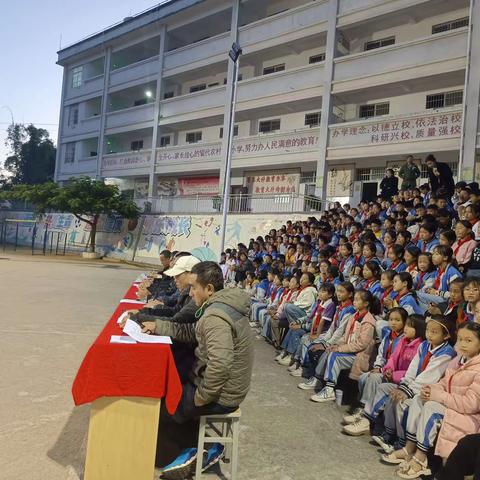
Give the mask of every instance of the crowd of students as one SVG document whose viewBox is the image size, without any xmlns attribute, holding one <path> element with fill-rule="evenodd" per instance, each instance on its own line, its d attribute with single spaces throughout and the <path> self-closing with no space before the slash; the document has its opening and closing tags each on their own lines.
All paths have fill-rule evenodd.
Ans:
<svg viewBox="0 0 480 480">
<path fill-rule="evenodd" d="M 435 473 L 437 479 L 461 479 L 475 462 L 462 456 L 462 451 L 480 450 L 480 431 L 480 232 L 480 193 L 478 185 L 461 182 L 456 185 L 454 194 L 439 187 L 432 193 L 427 185 L 398 193 L 390 199 L 379 198 L 376 203 L 361 202 L 358 207 L 336 204 L 329 210 L 304 221 L 288 222 L 281 228 L 224 253 L 220 262 L 226 283 L 246 290 L 251 298 L 251 325 L 258 336 L 273 345 L 275 359 L 287 374 L 302 379 L 297 388 L 311 392 L 310 400 L 319 404 L 331 402 L 350 396 L 350 413 L 343 418 L 342 433 L 351 436 L 370 435 L 384 453 L 378 459 L 394 466 L 400 478 L 417 478 Z M 439 471 L 433 454 L 444 459 L 444 465 Z"/>
</svg>

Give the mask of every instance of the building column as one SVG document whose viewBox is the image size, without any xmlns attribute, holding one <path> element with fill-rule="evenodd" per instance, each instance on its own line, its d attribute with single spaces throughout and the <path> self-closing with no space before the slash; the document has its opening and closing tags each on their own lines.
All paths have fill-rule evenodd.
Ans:
<svg viewBox="0 0 480 480">
<path fill-rule="evenodd" d="M 331 92 L 334 73 L 334 59 L 336 55 L 337 37 L 337 24 L 338 0 L 330 0 L 328 14 L 328 23 L 326 49 L 324 68 L 324 76 L 322 102 L 321 120 L 319 138 L 319 155 L 316 170 L 316 186 L 315 191 L 317 196 L 324 202 L 326 201 L 327 191 L 327 175 L 328 169 L 326 160 L 329 134 L 329 126 L 332 120 L 333 114 L 333 105 Z"/>
<path fill-rule="evenodd" d="M 64 115 L 65 107 L 64 102 L 68 77 L 68 67 L 64 65 L 63 70 L 63 76 L 61 96 L 61 102 L 59 120 L 59 125 L 57 139 L 57 144 L 56 159 L 54 175 L 54 182 L 58 182 L 58 177 L 61 170 L 62 160 L 62 149 L 61 137 L 63 130 Z"/>
<path fill-rule="evenodd" d="M 109 46 L 105 51 L 104 76 L 104 80 L 102 98 L 102 104 L 100 124 L 100 130 L 98 143 L 97 160 L 97 164 L 96 179 L 99 180 L 101 179 L 101 168 L 105 147 L 105 133 L 106 119 L 108 103 L 109 81 L 110 77 L 111 55 L 112 50 Z"/>
<path fill-rule="evenodd" d="M 477 135 L 479 131 L 479 123 L 480 83 L 478 77 L 478 73 L 480 70 L 480 0 L 470 0 L 470 16 L 469 35 L 467 57 L 467 64 L 465 80 L 463 106 L 463 120 L 459 162 L 458 167 L 458 179 L 471 182 L 476 178 L 475 166 L 476 160 L 476 153 Z"/>
<path fill-rule="evenodd" d="M 228 146 L 228 132 L 230 120 L 230 100 L 232 97 L 234 78 L 234 65 L 228 56 L 227 58 L 228 64 L 226 90 L 224 116 L 223 127 L 223 134 L 221 150 L 221 162 L 219 178 L 219 194 L 223 195 L 223 191 L 226 178 L 226 162 Z M 231 44 L 238 41 L 238 25 L 240 0 L 232 0 L 231 34 L 230 39 Z M 241 57 L 238 62 L 241 63 Z"/>
<path fill-rule="evenodd" d="M 167 34 L 166 25 L 162 25 L 160 33 L 159 58 L 159 69 L 157 79 L 153 127 L 151 160 L 151 168 L 149 176 L 148 195 L 148 200 L 150 201 L 157 196 L 157 185 L 155 173 L 156 154 L 158 135 L 158 128 L 160 113 L 160 104 L 163 91 L 163 73 L 164 57 L 166 49 Z"/>
</svg>

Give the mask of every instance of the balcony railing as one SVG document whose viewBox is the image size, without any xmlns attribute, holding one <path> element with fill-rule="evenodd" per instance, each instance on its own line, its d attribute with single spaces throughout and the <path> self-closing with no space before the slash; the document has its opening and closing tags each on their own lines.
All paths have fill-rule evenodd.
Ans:
<svg viewBox="0 0 480 480">
<path fill-rule="evenodd" d="M 110 74 L 110 86 L 112 87 L 147 77 L 154 77 L 158 76 L 159 68 L 159 55 L 140 61 L 112 71 Z"/>
<path fill-rule="evenodd" d="M 229 213 L 297 213 L 318 212 L 322 210 L 322 201 L 316 197 L 293 194 L 265 195 L 240 195 L 230 195 Z M 158 214 L 208 214 L 221 213 L 223 205 L 223 196 L 216 196 L 197 195 L 193 196 L 162 196 L 151 199 L 135 199 L 136 204 L 147 213 Z"/>
</svg>

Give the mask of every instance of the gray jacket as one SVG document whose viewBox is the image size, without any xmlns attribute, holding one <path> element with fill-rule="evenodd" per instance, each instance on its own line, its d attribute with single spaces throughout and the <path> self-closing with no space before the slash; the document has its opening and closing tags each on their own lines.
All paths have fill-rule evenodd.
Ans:
<svg viewBox="0 0 480 480">
<path fill-rule="evenodd" d="M 209 300 L 200 319 L 194 324 L 180 324 L 167 321 L 157 322 L 155 333 L 159 335 L 167 335 L 178 341 L 197 344 L 195 351 L 196 361 L 191 375 L 191 379 L 197 387 L 196 396 L 205 404 L 214 402 L 227 407 L 236 407 L 244 400 L 250 387 L 253 364 L 253 337 L 249 322 L 250 301 L 248 295 L 242 290 L 236 288 L 222 290 L 215 293 Z"/>
</svg>

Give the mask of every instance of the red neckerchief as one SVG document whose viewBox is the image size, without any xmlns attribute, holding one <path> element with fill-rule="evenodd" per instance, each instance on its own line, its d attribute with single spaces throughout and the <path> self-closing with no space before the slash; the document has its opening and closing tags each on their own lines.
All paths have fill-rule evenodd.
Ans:
<svg viewBox="0 0 480 480">
<path fill-rule="evenodd" d="M 355 325 L 357 322 L 361 322 L 366 315 L 367 313 L 367 311 L 363 313 L 361 313 L 357 311 L 354 316 L 350 328 L 349 332 L 347 336 L 347 343 L 348 343 L 355 327 Z"/>
<path fill-rule="evenodd" d="M 463 239 L 457 241 L 457 245 L 455 249 L 454 248 L 454 253 L 455 257 L 457 255 L 459 250 L 462 246 L 463 245 L 471 240 L 473 240 L 472 239 L 471 235 L 469 235 Z"/>
<path fill-rule="evenodd" d="M 393 264 L 391 264 L 389 269 L 391 270 L 395 270 L 395 268 L 396 268 L 400 265 L 401 261 L 402 260 L 398 260 L 394 262 L 391 263 Z"/>
<path fill-rule="evenodd" d="M 381 301 L 382 305 L 386 297 L 392 292 L 393 288 L 394 287 L 390 287 L 386 289 L 382 295 Z"/>
<path fill-rule="evenodd" d="M 283 303 L 282 302 L 284 298 L 290 291 L 290 289 L 285 288 L 282 293 L 279 299 L 279 303 Z"/>
<path fill-rule="evenodd" d="M 419 281 L 417 283 L 419 289 L 422 282 L 424 277 L 427 272 L 419 272 Z"/>
<path fill-rule="evenodd" d="M 362 256 L 361 254 L 359 255 L 355 255 L 354 258 L 355 264 L 359 264 L 358 263 L 360 260 Z"/>
<path fill-rule="evenodd" d="M 431 243 L 434 239 L 432 238 L 431 240 L 427 242 L 428 241 L 423 241 L 422 244 L 422 253 L 424 253 L 428 250 L 426 250 L 429 243 Z"/>
<path fill-rule="evenodd" d="M 448 267 L 448 265 L 443 269 L 439 268 L 436 276 L 435 279 L 433 287 L 435 290 L 439 290 L 441 283 L 442 278 L 446 271 Z"/>
<path fill-rule="evenodd" d="M 270 297 L 272 302 L 273 302 L 277 293 L 278 289 L 278 287 L 274 287 L 273 291 L 272 292 L 271 297 Z"/>
<path fill-rule="evenodd" d="M 424 371 L 427 367 L 432 356 L 432 352 L 428 351 L 423 361 L 420 369 L 420 373 Z"/>
<path fill-rule="evenodd" d="M 443 315 L 445 316 L 453 312 L 453 311 L 459 304 L 459 302 L 455 303 L 454 303 L 450 301 Z"/>
<path fill-rule="evenodd" d="M 368 279 L 365 285 L 365 288 L 369 288 L 368 289 L 374 284 L 378 281 L 377 279 L 373 278 L 369 280 Z"/>
<path fill-rule="evenodd" d="M 417 265 L 415 263 L 411 264 L 411 265 L 407 267 L 407 271 L 410 272 L 411 272 L 416 269 Z"/>
<path fill-rule="evenodd" d="M 410 291 L 405 292 L 407 293 L 401 294 L 399 292 L 395 298 L 395 300 L 399 305 L 399 303 L 401 299 L 402 298 L 408 295 L 409 293 L 410 295 Z"/>
<path fill-rule="evenodd" d="M 337 326 L 337 322 L 343 309 L 348 307 L 352 305 L 352 301 L 350 300 L 346 300 L 348 301 L 343 302 L 337 307 L 333 320 L 335 327 Z"/>
<path fill-rule="evenodd" d="M 312 334 L 315 334 L 321 319 L 324 311 L 325 311 L 325 307 L 323 307 L 318 301 L 315 314 L 311 330 Z"/>
<path fill-rule="evenodd" d="M 386 359 L 388 360 L 390 358 L 394 341 L 400 334 L 397 332 L 392 331 L 390 335 L 390 342 L 386 352 Z"/>
</svg>

